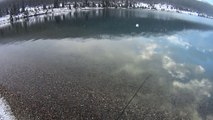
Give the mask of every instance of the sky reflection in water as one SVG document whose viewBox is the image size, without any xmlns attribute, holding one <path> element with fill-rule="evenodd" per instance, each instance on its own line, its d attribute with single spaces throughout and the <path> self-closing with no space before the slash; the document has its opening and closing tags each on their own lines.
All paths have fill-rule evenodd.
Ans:
<svg viewBox="0 0 213 120">
<path fill-rule="evenodd" d="M 126 34 L 127 32 L 134 31 L 135 28 L 129 30 L 125 27 L 126 30 L 114 34 L 109 33 L 108 29 L 102 31 L 98 31 L 97 26 L 91 27 L 91 20 L 88 24 L 88 29 L 93 31 L 81 33 L 87 37 L 74 36 L 66 37 L 61 36 L 50 39 L 47 33 L 52 33 L 52 30 L 45 33 L 46 37 L 42 38 L 42 33 L 34 35 L 39 36 L 37 40 L 32 39 L 25 41 L 19 41 L 8 43 L 4 40 L 0 46 L 0 83 L 7 87 L 13 91 L 18 91 L 21 95 L 31 97 L 35 100 L 48 100 L 45 95 L 54 95 L 58 97 L 50 97 L 50 100 L 56 100 L 60 102 L 61 98 L 74 99 L 73 101 L 65 101 L 69 104 L 75 103 L 78 105 L 87 104 L 88 99 L 81 101 L 81 99 L 85 98 L 84 93 L 90 95 L 92 90 L 96 97 L 95 102 L 102 95 L 117 101 L 105 102 L 99 103 L 100 107 L 95 109 L 103 109 L 102 103 L 106 104 L 106 109 L 109 109 L 107 114 L 105 111 L 101 111 L 107 115 L 111 115 L 113 119 L 118 115 L 119 111 L 129 99 L 141 83 L 146 75 L 150 74 L 153 76 L 146 83 L 142 90 L 138 94 L 128 109 L 129 113 L 123 115 L 126 119 L 134 117 L 138 118 L 154 118 L 154 114 L 159 117 L 169 119 L 174 118 L 193 119 L 195 120 L 203 118 L 212 119 L 213 115 L 212 100 L 212 84 L 213 76 L 211 72 L 213 71 L 213 48 L 211 45 L 211 36 L 213 36 L 213 31 L 204 29 L 205 27 L 201 26 L 197 27 L 195 26 L 191 27 L 192 23 L 184 22 L 185 27 L 190 29 L 174 29 L 176 32 L 166 34 L 154 35 L 155 31 L 147 36 L 142 33 Z M 83 95 L 79 95 L 80 100 L 72 96 L 70 91 L 76 92 L 76 90 Z M 166 29 L 170 28 L 172 24 L 179 23 L 173 21 Z M 109 104 L 114 104 L 118 106 L 113 109 Z M 68 29 L 62 23 L 63 30 Z M 147 32 L 148 28 L 143 28 L 143 32 Z M 28 39 L 22 36 L 17 39 Z M 99 36 L 94 35 L 97 31 Z M 54 103 L 48 103 L 46 104 L 54 105 Z M 134 17 L 125 23 L 133 20 Z M 97 110 L 90 109 L 93 112 Z M 105 32 L 109 34 L 101 34 Z M 11 39 L 6 37 L 3 39 Z"/>
</svg>

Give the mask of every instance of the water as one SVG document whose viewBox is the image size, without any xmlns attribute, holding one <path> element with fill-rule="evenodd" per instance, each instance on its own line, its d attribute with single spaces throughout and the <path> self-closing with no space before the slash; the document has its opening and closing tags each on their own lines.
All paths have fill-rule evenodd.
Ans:
<svg viewBox="0 0 213 120">
<path fill-rule="evenodd" d="M 16 118 L 23 119 L 116 119 L 120 114 L 125 106 L 143 82 L 145 82 L 141 89 L 122 115 L 121 118 L 126 119 L 191 119 L 196 120 L 213 118 L 213 110 L 212 83 L 213 77 L 212 73 L 213 69 L 213 48 L 211 44 L 212 40 L 213 32 L 212 20 L 173 13 L 162 12 L 143 10 L 124 10 L 126 9 L 112 10 L 98 10 L 82 11 L 70 13 L 59 16 L 44 16 L 31 19 L 0 29 L 0 90 L 1 96 L 5 98 L 10 106 L 12 111 Z M 135 27 L 137 23 L 140 27 Z"/>
</svg>

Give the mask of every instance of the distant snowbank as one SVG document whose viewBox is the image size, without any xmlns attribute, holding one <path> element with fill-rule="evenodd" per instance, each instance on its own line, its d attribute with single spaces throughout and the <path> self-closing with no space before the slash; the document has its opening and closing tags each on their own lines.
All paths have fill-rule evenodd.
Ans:
<svg viewBox="0 0 213 120">
<path fill-rule="evenodd" d="M 166 4 L 159 4 L 161 3 L 157 4 L 153 4 L 153 5 L 145 3 L 138 3 L 134 5 L 136 6 L 134 7 L 139 8 L 150 9 L 159 11 L 163 11 L 174 12 L 185 14 L 196 16 L 208 18 L 213 19 L 213 18 L 212 16 L 208 16 L 208 15 L 203 13 L 199 13 L 195 11 L 189 10 L 191 9 L 185 10 L 181 10 L 177 8 L 174 7 L 174 6 Z"/>
<path fill-rule="evenodd" d="M 13 18 L 14 22 L 11 22 L 11 20 L 10 15 L 5 15 L 7 16 L 0 17 L 0 28 L 5 27 L 11 25 L 11 23 L 23 22 L 26 19 L 28 19 L 30 25 L 31 24 L 35 22 L 35 17 L 38 18 L 42 18 L 49 15 L 57 16 L 62 14 L 66 14 L 71 12 L 83 10 L 81 11 L 89 10 L 102 9 L 104 9 L 99 7 L 93 8 L 89 7 L 81 8 L 74 9 L 71 5 L 72 9 L 67 8 L 69 7 L 60 8 L 46 9 L 45 10 L 41 7 L 43 6 L 38 6 L 36 7 L 26 7 L 26 10 L 28 10 L 28 14 L 27 16 L 23 13 L 19 14 L 15 16 L 13 16 Z"/>
<path fill-rule="evenodd" d="M 15 116 L 12 114 L 10 106 L 9 106 L 4 98 L 0 97 L 0 120 L 15 120 Z"/>
<path fill-rule="evenodd" d="M 7 16 L 0 17 L 0 28 L 3 27 L 10 25 L 10 22 L 9 17 L 10 19 L 9 15 L 5 15 Z"/>
<path fill-rule="evenodd" d="M 59 15 L 64 13 L 68 13 L 74 10 L 72 9 L 65 8 L 61 8 L 47 9 L 45 10 L 40 6 L 36 7 L 26 7 L 26 10 L 28 10 L 28 15 L 27 15 L 23 13 L 17 15 L 12 17 L 14 21 L 13 23 L 18 22 L 20 22 L 24 20 L 25 19 L 30 19 L 34 17 L 42 16 L 46 15 L 44 16 L 51 14 L 55 15 Z M 11 25 L 12 21 L 11 23 L 11 19 L 9 15 L 7 15 L 0 18 L 0 28 L 5 27 Z"/>
</svg>

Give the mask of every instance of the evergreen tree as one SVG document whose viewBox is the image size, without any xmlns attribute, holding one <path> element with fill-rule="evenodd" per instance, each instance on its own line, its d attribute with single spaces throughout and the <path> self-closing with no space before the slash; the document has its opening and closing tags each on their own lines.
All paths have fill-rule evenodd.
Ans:
<svg viewBox="0 0 213 120">
<path fill-rule="evenodd" d="M 1 9 L 0 10 L 0 17 L 4 16 L 3 15 L 3 13 Z"/>
<path fill-rule="evenodd" d="M 62 2 L 62 8 L 66 7 L 65 6 L 65 4 L 63 0 Z"/>
<path fill-rule="evenodd" d="M 89 3 L 88 0 L 85 0 L 84 3 L 84 5 L 85 7 L 89 7 Z"/>
<path fill-rule="evenodd" d="M 69 3 L 69 9 L 71 9 L 71 5 Z"/>
<path fill-rule="evenodd" d="M 96 5 L 93 1 L 92 3 L 92 7 L 96 7 Z"/>
<path fill-rule="evenodd" d="M 28 18 L 29 16 L 29 14 L 28 10 L 25 10 L 24 15 L 25 18 Z"/>
<path fill-rule="evenodd" d="M 106 7 L 106 2 L 103 0 L 102 1 L 102 7 Z"/>
<path fill-rule="evenodd" d="M 117 8 L 118 8 L 117 4 L 114 4 L 114 7 Z"/>
<path fill-rule="evenodd" d="M 22 0 L 21 9 L 22 7 L 21 12 L 24 13 L 25 11 L 25 2 Z"/>
<path fill-rule="evenodd" d="M 43 9 L 46 10 L 47 9 L 46 4 L 43 4 Z"/>
<path fill-rule="evenodd" d="M 130 0 L 129 7 L 131 7 L 132 9 L 133 5 L 131 1 Z"/>
<path fill-rule="evenodd" d="M 110 3 L 109 0 L 107 0 L 105 1 L 106 7 L 110 7 Z"/>
<path fill-rule="evenodd" d="M 39 9 L 35 8 L 35 12 L 34 16 L 37 16 L 38 14 L 38 10 Z"/>
<path fill-rule="evenodd" d="M 54 8 L 59 8 L 59 1 L 58 0 L 54 0 Z"/>
<path fill-rule="evenodd" d="M 101 4 L 99 2 L 98 7 L 101 7 Z"/>
<path fill-rule="evenodd" d="M 128 0 L 126 0 L 124 7 L 127 8 L 129 7 L 129 4 Z"/>
<path fill-rule="evenodd" d="M 77 8 L 78 6 L 78 5 L 76 1 L 74 2 L 74 6 L 72 7 Z"/>
<path fill-rule="evenodd" d="M 14 21 L 13 16 L 10 12 L 10 22 L 13 22 Z"/>
<path fill-rule="evenodd" d="M 7 7 L 5 11 L 7 16 L 8 14 L 9 16 L 9 11 Z"/>
<path fill-rule="evenodd" d="M 14 3 L 10 11 L 10 15 L 16 15 L 20 12 L 19 11 L 16 5 Z"/>
</svg>

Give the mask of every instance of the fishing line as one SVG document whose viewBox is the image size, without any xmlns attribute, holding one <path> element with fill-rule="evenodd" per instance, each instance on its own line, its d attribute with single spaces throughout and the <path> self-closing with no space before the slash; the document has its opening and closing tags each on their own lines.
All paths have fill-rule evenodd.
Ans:
<svg viewBox="0 0 213 120">
<path fill-rule="evenodd" d="M 122 110 L 122 111 L 119 115 L 116 120 L 119 120 L 129 105 L 132 101 L 139 91 L 143 86 L 147 80 L 152 76 L 150 75 L 149 74 L 141 84 L 137 90 L 131 98 L 126 105 Z"/>
</svg>

